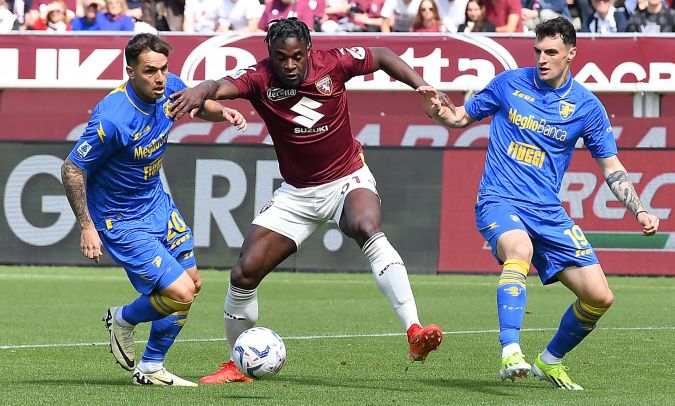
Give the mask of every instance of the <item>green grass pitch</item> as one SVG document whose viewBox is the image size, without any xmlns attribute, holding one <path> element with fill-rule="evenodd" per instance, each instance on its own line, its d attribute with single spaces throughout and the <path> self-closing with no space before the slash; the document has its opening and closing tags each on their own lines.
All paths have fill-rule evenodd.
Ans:
<svg viewBox="0 0 675 406">
<path fill-rule="evenodd" d="M 398 320 L 368 274 L 272 273 L 260 286 L 260 325 L 272 328 L 284 338 L 289 359 L 279 376 L 251 383 L 181 388 L 135 387 L 130 384 L 130 374 L 115 364 L 106 344 L 106 332 L 100 319 L 107 307 L 132 301 L 136 294 L 120 268 L 0 267 L 1 308 L 0 325 L 0 405 L 419 405 L 663 405 L 675 403 L 675 278 L 610 277 L 610 284 L 616 295 L 615 304 L 588 339 L 565 358 L 572 378 L 587 389 L 582 392 L 555 391 L 548 383 L 531 378 L 513 383 L 498 378 L 499 355 L 494 275 L 460 275 L 410 276 L 422 323 L 437 322 L 446 333 L 442 346 L 422 364 L 408 362 L 406 340 Z M 223 331 L 223 305 L 229 272 L 202 271 L 204 287 L 190 314 L 188 323 L 168 356 L 165 364 L 170 371 L 193 381 L 215 370 L 228 354 Z M 574 296 L 561 285 L 543 287 L 534 275 L 528 287 L 528 302 L 521 342 L 529 361 L 544 348 Z M 137 329 L 137 353 L 141 354 L 148 330 L 147 325 Z"/>
</svg>

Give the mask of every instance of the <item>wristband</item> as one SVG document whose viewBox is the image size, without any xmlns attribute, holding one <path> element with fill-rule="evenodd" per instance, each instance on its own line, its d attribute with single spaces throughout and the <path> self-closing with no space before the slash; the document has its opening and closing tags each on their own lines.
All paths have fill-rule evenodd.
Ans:
<svg viewBox="0 0 675 406">
<path fill-rule="evenodd" d="M 202 112 L 204 110 L 205 104 L 205 100 L 202 100 L 200 103 L 199 107 L 198 112 Z"/>
<path fill-rule="evenodd" d="M 640 211 L 636 212 L 635 217 L 636 215 L 636 219 L 637 219 L 639 214 L 645 212 L 643 213 L 647 213 L 647 211 L 645 210 L 638 210 Z"/>
</svg>

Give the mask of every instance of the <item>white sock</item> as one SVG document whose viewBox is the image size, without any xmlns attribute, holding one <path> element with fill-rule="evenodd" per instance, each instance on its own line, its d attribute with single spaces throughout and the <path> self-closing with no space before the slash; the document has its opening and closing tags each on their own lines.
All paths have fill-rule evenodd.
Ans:
<svg viewBox="0 0 675 406">
<path fill-rule="evenodd" d="M 416 305 L 405 266 L 400 256 L 387 239 L 384 233 L 380 232 L 372 236 L 363 246 L 363 251 L 369 261 L 378 287 L 387 298 L 404 326 L 406 330 L 413 324 L 420 324 Z"/>
<path fill-rule="evenodd" d="M 502 359 L 503 359 L 510 355 L 518 352 L 522 353 L 521 347 L 520 347 L 519 343 L 514 343 L 506 345 L 502 349 Z"/>
<path fill-rule="evenodd" d="M 236 340 L 242 332 L 254 326 L 258 318 L 258 310 L 257 289 L 252 290 L 248 290 L 235 287 L 230 284 L 228 288 L 224 310 L 224 320 L 226 337 L 231 350 L 234 346 Z"/>
<path fill-rule="evenodd" d="M 555 357 L 555 356 L 550 353 L 546 348 L 542 353 L 541 356 L 542 361 L 547 364 L 558 364 L 562 363 L 562 358 Z"/>
<path fill-rule="evenodd" d="M 146 362 L 140 361 L 137 367 L 141 372 L 146 373 L 152 373 L 160 370 L 164 367 L 162 362 Z"/>
<path fill-rule="evenodd" d="M 117 310 L 117 311 L 114 316 L 114 318 L 117 324 L 125 328 L 133 329 L 134 325 L 131 324 L 122 318 L 122 312 L 124 305 Z"/>
</svg>

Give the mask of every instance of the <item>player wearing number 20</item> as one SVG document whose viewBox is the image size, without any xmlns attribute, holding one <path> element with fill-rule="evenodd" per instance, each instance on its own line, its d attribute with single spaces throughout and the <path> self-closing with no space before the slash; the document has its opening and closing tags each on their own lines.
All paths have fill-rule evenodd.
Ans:
<svg viewBox="0 0 675 406">
<path fill-rule="evenodd" d="M 395 54 L 386 48 L 341 48 L 326 50 L 312 50 L 309 29 L 294 17 L 271 22 L 266 39 L 269 56 L 256 64 L 217 81 L 207 81 L 173 95 L 172 112 L 179 118 L 199 106 L 203 99 L 247 98 L 265 122 L 273 140 L 284 182 L 255 218 L 243 244 L 239 260 L 232 270 L 225 306 L 225 324 L 227 340 L 231 348 L 240 334 L 253 326 L 258 317 L 257 287 L 264 277 L 289 256 L 321 225 L 334 219 L 344 234 L 355 240 L 369 261 L 378 286 L 387 298 L 407 331 L 411 358 L 420 361 L 441 344 L 442 332 L 436 324 L 421 328 L 406 268 L 401 258 L 380 229 L 380 203 L 373 176 L 365 163 L 363 150 L 352 134 L 349 120 L 345 82 L 355 76 L 368 74 L 381 69 L 394 78 L 415 88 L 425 83 L 421 77 Z M 203 383 L 221 383 L 247 380 L 228 361 L 217 372 L 199 381 Z"/>
<path fill-rule="evenodd" d="M 497 292 L 497 299 L 502 349 L 501 379 L 514 379 L 527 376 L 531 368 L 521 352 L 519 335 L 526 304 L 526 278 L 531 263 L 535 265 L 542 283 L 548 284 L 560 281 L 578 297 L 562 318 L 557 332 L 544 351 L 535 360 L 532 370 L 535 375 L 561 389 L 582 390 L 568 375 L 561 359 L 586 337 L 613 302 L 613 295 L 593 249 L 580 228 L 565 212 L 557 195 L 577 142 L 581 138 L 599 166 L 603 176 L 614 194 L 637 219 L 645 235 L 652 235 L 658 230 L 658 218 L 648 213 L 638 197 L 625 169 L 617 157 L 617 148 L 606 112 L 598 99 L 571 77 L 570 64 L 577 54 L 575 30 L 571 23 L 561 17 L 543 22 L 535 28 L 536 38 L 534 48 L 535 67 L 516 69 L 501 73 L 465 105 L 454 109 L 442 105 L 431 88 L 417 89 L 424 95 L 427 114 L 448 127 L 465 127 L 478 120 L 493 115 L 484 173 L 480 182 L 475 210 L 478 229 L 491 246 L 493 254 L 503 266 Z"/>
</svg>

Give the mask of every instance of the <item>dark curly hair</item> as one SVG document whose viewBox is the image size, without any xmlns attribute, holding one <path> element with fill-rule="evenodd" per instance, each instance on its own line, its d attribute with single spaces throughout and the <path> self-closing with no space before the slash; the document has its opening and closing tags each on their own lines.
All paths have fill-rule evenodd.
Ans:
<svg viewBox="0 0 675 406">
<path fill-rule="evenodd" d="M 269 48 L 278 39 L 296 38 L 307 43 L 308 47 L 311 47 L 311 40 L 310 31 L 306 24 L 294 17 L 288 18 L 276 19 L 269 22 L 267 26 L 268 30 L 265 38 L 265 42 Z"/>
<path fill-rule="evenodd" d="M 564 17 L 558 17 L 556 18 L 550 19 L 538 24 L 535 28 L 536 39 L 539 41 L 547 37 L 557 37 L 561 38 L 564 44 L 568 46 L 576 46 L 576 33 L 573 24 Z"/>
</svg>

